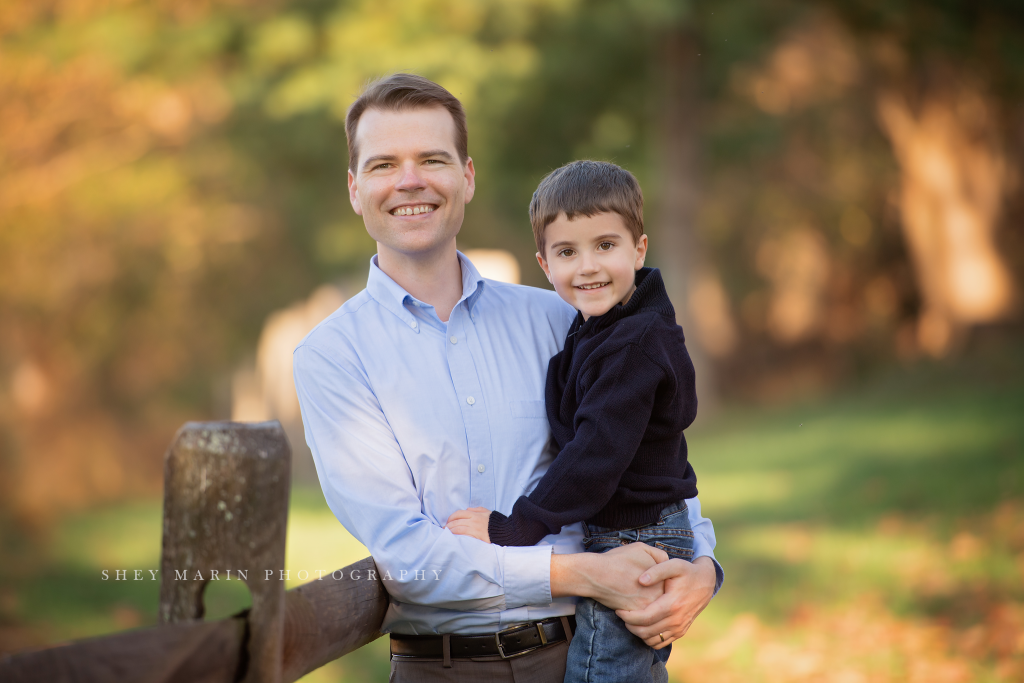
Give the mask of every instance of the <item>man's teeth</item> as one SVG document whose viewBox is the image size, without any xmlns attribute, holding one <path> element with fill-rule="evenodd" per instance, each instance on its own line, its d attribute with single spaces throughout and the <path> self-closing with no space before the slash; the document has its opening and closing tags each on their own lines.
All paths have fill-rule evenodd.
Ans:
<svg viewBox="0 0 1024 683">
<path fill-rule="evenodd" d="M 604 282 L 606 283 L 598 283 L 594 284 L 582 285 L 577 286 L 577 288 L 588 290 L 590 289 L 594 289 L 605 286 L 610 283 Z"/>
<path fill-rule="evenodd" d="M 400 216 L 413 215 L 418 215 L 424 213 L 428 213 L 433 211 L 434 207 L 430 205 L 422 205 L 420 206 L 410 206 L 400 207 L 392 211 L 392 215 Z"/>
</svg>

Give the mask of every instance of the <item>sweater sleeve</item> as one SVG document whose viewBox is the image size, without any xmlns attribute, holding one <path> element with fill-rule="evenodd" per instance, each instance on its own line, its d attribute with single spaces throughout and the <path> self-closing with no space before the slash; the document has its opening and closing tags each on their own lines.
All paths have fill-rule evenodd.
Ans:
<svg viewBox="0 0 1024 683">
<path fill-rule="evenodd" d="M 649 423 L 658 387 L 666 374 L 663 368 L 649 357 L 633 342 L 621 350 L 597 360 L 595 380 L 582 399 L 574 417 L 574 437 L 561 450 L 533 492 L 518 499 L 509 517 L 494 510 L 489 518 L 488 533 L 492 543 L 507 546 L 532 546 L 546 535 L 558 532 L 562 526 L 590 518 L 610 501 L 624 472 L 631 463 Z"/>
</svg>

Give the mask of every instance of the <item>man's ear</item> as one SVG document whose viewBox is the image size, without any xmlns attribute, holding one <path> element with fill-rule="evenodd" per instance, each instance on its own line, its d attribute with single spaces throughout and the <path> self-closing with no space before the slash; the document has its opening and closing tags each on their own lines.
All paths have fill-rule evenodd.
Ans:
<svg viewBox="0 0 1024 683">
<path fill-rule="evenodd" d="M 348 172 L 347 180 L 350 202 L 352 207 L 357 215 L 362 215 L 361 206 L 359 200 L 355 176 L 350 169 Z"/>
<path fill-rule="evenodd" d="M 535 255 L 539 264 L 543 271 L 549 283 L 553 284 L 552 281 L 548 265 L 546 261 L 539 251 Z"/>
<path fill-rule="evenodd" d="M 648 248 L 648 239 L 646 234 L 642 234 L 637 241 L 636 246 L 636 258 L 634 266 L 634 270 L 639 270 L 643 268 Z"/>
<path fill-rule="evenodd" d="M 475 193 L 475 168 L 471 157 L 467 157 L 467 161 L 464 167 L 464 177 L 467 183 L 465 195 L 465 203 L 469 203 L 472 199 Z"/>
</svg>

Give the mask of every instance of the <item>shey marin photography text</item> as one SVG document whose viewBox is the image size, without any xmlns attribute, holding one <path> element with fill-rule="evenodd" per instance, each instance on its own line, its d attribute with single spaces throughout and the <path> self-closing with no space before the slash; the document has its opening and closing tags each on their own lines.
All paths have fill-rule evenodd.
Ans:
<svg viewBox="0 0 1024 683">
<path fill-rule="evenodd" d="M 339 569 L 332 572 L 323 569 L 311 570 L 291 570 L 209 569 L 204 571 L 199 569 L 175 569 L 174 580 L 204 581 L 237 580 L 248 581 L 250 572 L 254 573 L 257 578 L 262 571 L 262 580 L 273 580 L 290 581 L 294 572 L 294 577 L 300 581 L 315 580 L 354 580 L 411 581 L 440 580 L 441 570 L 405 569 L 396 570 L 393 575 L 389 569 L 381 572 L 375 569 Z M 100 572 L 101 580 L 127 581 L 158 580 L 161 569 L 102 569 Z"/>
</svg>

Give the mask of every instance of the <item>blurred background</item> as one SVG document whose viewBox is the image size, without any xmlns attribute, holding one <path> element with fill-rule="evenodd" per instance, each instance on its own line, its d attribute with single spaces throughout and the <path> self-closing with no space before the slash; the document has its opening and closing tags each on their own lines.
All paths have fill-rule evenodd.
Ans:
<svg viewBox="0 0 1024 683">
<path fill-rule="evenodd" d="M 309 329 L 362 287 L 374 246 L 347 202 L 344 112 L 367 79 L 405 69 L 436 79 L 466 105 L 478 188 L 459 238 L 459 247 L 493 277 L 544 287 L 525 209 L 540 177 L 573 158 L 604 158 L 629 168 L 644 186 L 652 265 L 662 267 L 698 368 L 701 415 L 688 436 L 706 513 L 715 521 L 727 584 L 669 661 L 675 681 L 1024 681 L 1024 345 L 1020 276 L 1024 262 L 1024 6 L 1014 0 L 401 0 L 7 0 L 0 4 L 0 653 L 156 623 L 157 583 L 101 582 L 100 569 L 158 568 L 162 456 L 184 420 L 280 418 L 296 451 L 288 565 L 333 570 L 366 554 L 327 511 L 305 446 L 291 379 L 291 348 Z M 385 640 L 310 674 L 309 681 L 385 680 Z M 215 585 L 207 593 L 211 618 L 231 614 L 247 597 Z"/>
</svg>

